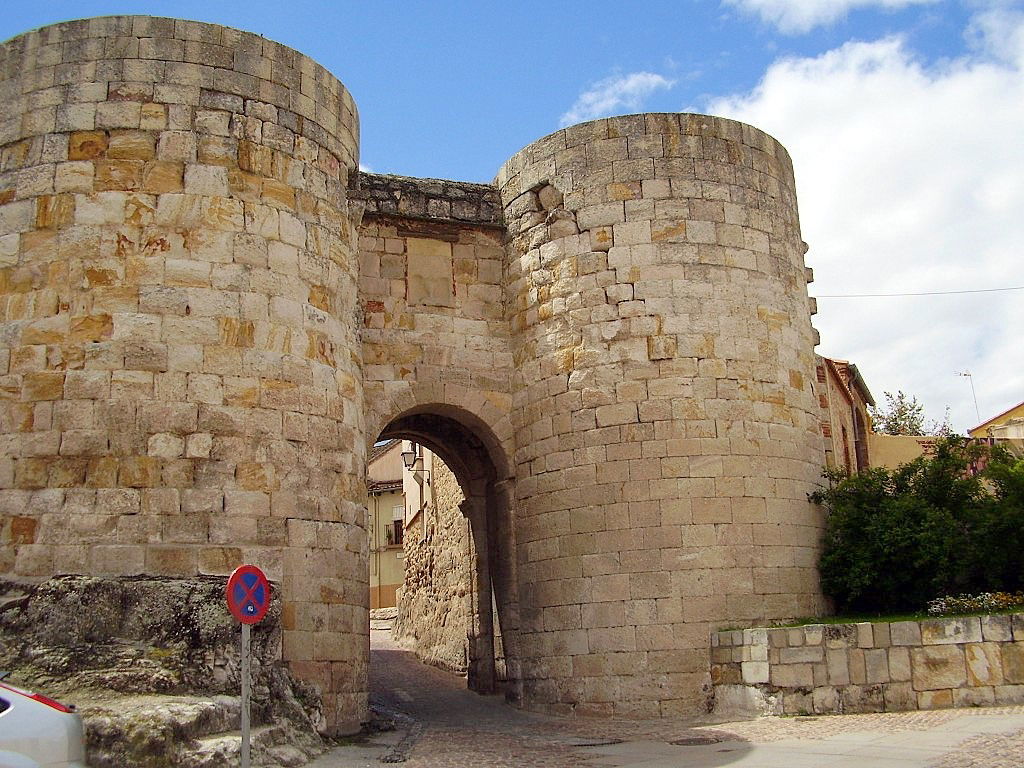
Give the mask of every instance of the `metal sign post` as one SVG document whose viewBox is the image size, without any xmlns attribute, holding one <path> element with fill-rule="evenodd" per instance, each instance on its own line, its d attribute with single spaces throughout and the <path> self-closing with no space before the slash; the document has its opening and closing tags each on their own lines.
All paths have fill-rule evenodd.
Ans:
<svg viewBox="0 0 1024 768">
<path fill-rule="evenodd" d="M 241 691 L 241 768 L 250 768 L 250 635 L 251 629 L 249 624 L 243 622 L 241 634 L 241 674 L 242 678 Z"/>
<path fill-rule="evenodd" d="M 227 581 L 226 594 L 229 611 L 242 624 L 241 644 L 241 768 L 250 768 L 250 723 L 251 667 L 250 645 L 251 641 L 251 625 L 257 623 L 264 618 L 269 607 L 271 592 L 269 583 L 262 571 L 258 567 L 251 565 L 242 565 L 233 572 Z"/>
</svg>

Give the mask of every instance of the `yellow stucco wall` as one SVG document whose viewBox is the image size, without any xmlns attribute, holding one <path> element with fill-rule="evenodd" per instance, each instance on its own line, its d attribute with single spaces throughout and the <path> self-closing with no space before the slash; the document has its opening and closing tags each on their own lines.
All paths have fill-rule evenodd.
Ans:
<svg viewBox="0 0 1024 768">
<path fill-rule="evenodd" d="M 911 436 L 868 433 L 870 463 L 871 467 L 882 467 L 893 469 L 900 465 L 911 461 L 929 452 L 937 438 L 930 436 Z"/>
</svg>

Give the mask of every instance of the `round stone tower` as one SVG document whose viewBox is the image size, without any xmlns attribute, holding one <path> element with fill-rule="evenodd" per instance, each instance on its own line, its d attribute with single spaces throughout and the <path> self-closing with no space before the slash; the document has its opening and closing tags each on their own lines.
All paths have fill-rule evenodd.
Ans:
<svg viewBox="0 0 1024 768">
<path fill-rule="evenodd" d="M 357 114 L 350 95 L 338 80 L 308 57 L 257 35 L 208 24 L 149 17 L 108 17 L 58 24 L 8 40 L 0 50 L 0 250 L 2 439 L 0 507 L 3 523 L 0 573 L 37 579 L 58 573 L 195 575 L 226 573 L 242 561 L 260 565 L 283 593 L 284 654 L 299 675 L 321 687 L 329 726 L 345 730 L 365 719 L 367 646 L 363 411 L 356 306 L 355 232 L 346 194 L 359 157 Z"/>
<path fill-rule="evenodd" d="M 813 392 L 813 340 L 791 160 L 775 139 L 745 124 L 702 115 L 649 114 L 599 120 L 561 130 L 530 145 L 508 161 L 497 177 L 509 232 L 506 295 L 516 363 L 513 421 L 516 428 L 517 530 L 523 693 L 526 706 L 582 713 L 656 716 L 697 713 L 707 704 L 709 636 L 712 628 L 818 613 L 823 606 L 815 568 L 821 513 L 807 501 L 823 462 Z"/>
</svg>

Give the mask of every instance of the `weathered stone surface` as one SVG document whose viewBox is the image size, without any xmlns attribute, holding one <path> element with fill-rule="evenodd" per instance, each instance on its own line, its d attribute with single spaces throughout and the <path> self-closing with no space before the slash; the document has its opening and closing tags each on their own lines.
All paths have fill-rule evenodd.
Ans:
<svg viewBox="0 0 1024 768">
<path fill-rule="evenodd" d="M 967 678 L 963 648 L 950 645 L 911 648 L 914 688 L 919 691 L 938 690 L 958 687 L 965 684 Z"/>
<path fill-rule="evenodd" d="M 952 618 L 932 619 L 921 621 L 921 640 L 924 645 L 963 643 L 980 643 L 982 639 L 980 619 L 976 617 L 966 617 L 964 618 Z"/>
<path fill-rule="evenodd" d="M 224 608 L 224 579 L 181 580 L 61 577 L 33 586 L 0 581 L 0 593 L 5 599 L 0 615 L 0 663 L 18 682 L 81 704 L 90 765 L 100 768 L 131 764 L 148 768 L 197 765 L 190 741 L 195 738 L 237 728 L 240 661 L 237 625 Z M 266 618 L 252 631 L 253 724 L 274 723 L 290 742 L 312 756 L 324 748 L 316 730 L 325 725 L 317 691 L 293 679 L 281 662 L 280 599 L 275 598 Z"/>
<path fill-rule="evenodd" d="M 412 518 L 407 530 L 404 548 L 405 578 L 399 595 L 393 634 L 396 640 L 413 651 L 425 662 L 460 673 L 467 670 L 467 632 L 471 618 L 469 544 L 467 534 L 467 522 L 459 507 L 464 497 L 451 471 L 435 457 L 432 471 L 433 507 Z M 430 536 L 424 537 L 423 524 L 429 525 Z"/>
<path fill-rule="evenodd" d="M 803 256 L 791 163 L 777 141 L 751 127 L 718 118 L 631 115 L 560 130 L 509 158 L 492 186 L 360 175 L 357 108 L 341 83 L 305 56 L 246 32 L 163 19 L 119 17 L 29 32 L 3 45 L 4 123 L 20 132 L 3 157 L 25 198 L 0 201 L 0 271 L 8 320 L 0 337 L 1 390 L 16 404 L 0 467 L 3 512 L 36 522 L 0 540 L 1 572 L 38 580 L 62 567 L 89 573 L 222 573 L 236 557 L 254 561 L 281 583 L 287 618 L 281 644 L 293 671 L 321 689 L 325 718 L 337 730 L 356 728 L 366 714 L 367 547 L 364 474 L 367 446 L 400 418 L 408 433 L 451 447 L 462 481 L 501 508 L 482 545 L 503 557 L 494 567 L 502 640 L 525 705 L 567 713 L 696 713 L 707 709 L 708 628 L 820 613 L 824 605 L 815 568 L 823 520 L 806 501 L 823 465 Z M 827 672 L 818 660 L 795 665 L 813 684 Z M 77 525 L 91 516 L 105 519 L 77 544 Z M 821 649 L 823 631 L 808 628 L 801 647 Z M 104 372 L 86 393 L 73 371 Z"/>
</svg>

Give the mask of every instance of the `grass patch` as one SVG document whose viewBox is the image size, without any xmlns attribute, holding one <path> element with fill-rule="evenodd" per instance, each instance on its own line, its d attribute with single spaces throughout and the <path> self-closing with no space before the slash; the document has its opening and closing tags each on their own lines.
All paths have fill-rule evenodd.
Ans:
<svg viewBox="0 0 1024 768">
<path fill-rule="evenodd" d="M 933 615 L 926 612 L 891 614 L 850 614 L 838 616 L 814 617 L 809 617 L 797 619 L 791 622 L 770 624 L 770 628 L 791 628 L 817 624 L 828 625 L 860 623 L 864 622 L 879 623 L 886 623 L 908 621 L 919 621 L 930 619 L 976 617 L 990 615 L 1006 615 L 1020 613 L 1024 613 L 1024 606 L 1016 606 L 1005 609 L 964 613 L 947 613 L 940 615 Z"/>
</svg>

